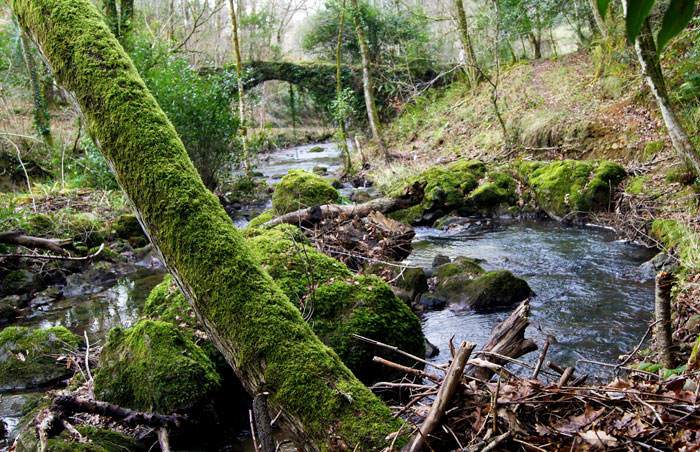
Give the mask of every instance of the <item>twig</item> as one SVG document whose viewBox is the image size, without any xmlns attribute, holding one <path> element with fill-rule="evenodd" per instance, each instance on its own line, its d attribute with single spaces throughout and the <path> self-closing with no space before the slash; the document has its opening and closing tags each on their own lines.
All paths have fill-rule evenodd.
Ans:
<svg viewBox="0 0 700 452">
<path fill-rule="evenodd" d="M 411 374 L 420 377 L 424 377 L 429 379 L 434 382 L 438 383 L 442 380 L 438 376 L 422 370 L 402 365 L 385 359 L 377 356 L 374 356 L 372 361 L 398 370 L 407 374 Z"/>
<path fill-rule="evenodd" d="M 485 447 L 483 448 L 481 452 L 488 452 L 494 450 L 498 445 L 509 437 L 510 437 L 511 433 L 510 431 L 498 436 Z"/>
<path fill-rule="evenodd" d="M 357 334 L 351 335 L 356 339 L 384 348 L 403 355 L 430 366 L 444 371 L 448 366 L 435 364 L 411 354 L 401 350 L 397 347 L 393 346 L 371 339 L 365 337 Z"/>
<path fill-rule="evenodd" d="M 543 347 L 542 351 L 539 357 L 536 365 L 531 377 L 533 379 L 537 379 L 538 375 L 546 357 L 550 343 L 549 339 L 547 339 L 544 344 Z"/>
<path fill-rule="evenodd" d="M 423 423 L 406 448 L 407 452 L 419 452 L 425 443 L 426 438 L 435 428 L 444 414 L 447 407 L 456 389 L 460 384 L 463 372 L 470 355 L 475 347 L 474 343 L 463 342 L 460 346 L 455 357 L 447 371 L 445 379 L 434 402 L 431 407 L 427 417 Z"/>
<path fill-rule="evenodd" d="M 21 258 L 43 260 L 54 260 L 77 261 L 84 261 L 92 259 L 99 255 L 103 250 L 105 245 L 103 243 L 96 252 L 87 256 L 80 257 L 62 256 L 51 255 L 29 254 L 0 254 L 0 258 Z"/>
</svg>

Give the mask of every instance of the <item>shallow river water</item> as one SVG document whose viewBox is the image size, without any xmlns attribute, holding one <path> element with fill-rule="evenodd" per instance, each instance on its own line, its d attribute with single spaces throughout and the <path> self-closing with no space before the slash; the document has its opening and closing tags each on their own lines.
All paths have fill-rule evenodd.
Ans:
<svg viewBox="0 0 700 452">
<path fill-rule="evenodd" d="M 653 280 L 647 280 L 639 265 L 652 257 L 653 252 L 639 246 L 616 240 L 612 232 L 598 228 L 567 227 L 553 222 L 512 222 L 493 226 L 486 231 L 475 233 L 452 234 L 428 228 L 418 228 L 413 253 L 407 261 L 418 266 L 430 267 L 434 256 L 441 253 L 450 257 L 465 256 L 484 260 L 482 265 L 488 270 L 507 269 L 526 280 L 536 294 L 531 303 L 531 325 L 525 334 L 541 345 L 549 335 L 552 343 L 548 355 L 553 361 L 563 365 L 573 365 L 580 358 L 614 363 L 617 357 L 634 347 L 646 330 L 653 308 Z M 468 340 L 483 346 L 495 325 L 507 317 L 510 311 L 479 314 L 468 312 L 456 312 L 447 309 L 425 314 L 422 322 L 426 337 L 443 351 L 448 350 L 447 343 L 453 334 L 457 341 Z M 590 370 L 592 375 L 608 375 L 604 368 L 579 363 L 578 368 Z M 442 353 L 433 359 L 441 362 L 448 358 Z M 532 353 L 528 360 L 535 360 L 537 353 Z"/>
</svg>

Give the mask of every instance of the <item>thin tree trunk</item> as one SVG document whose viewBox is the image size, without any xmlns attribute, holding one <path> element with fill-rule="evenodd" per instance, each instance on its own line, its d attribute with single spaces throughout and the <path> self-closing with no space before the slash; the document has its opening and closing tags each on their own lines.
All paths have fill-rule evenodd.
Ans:
<svg viewBox="0 0 700 452">
<path fill-rule="evenodd" d="M 592 12 L 594 20 L 598 30 L 603 38 L 603 39 L 607 39 L 609 35 L 607 26 L 598 8 L 597 4 L 597 0 L 589 0 L 590 8 Z"/>
<path fill-rule="evenodd" d="M 243 152 L 243 158 L 245 170 L 248 175 L 252 172 L 252 167 L 248 148 L 247 137 L 247 127 L 245 115 L 245 103 L 244 95 L 242 61 L 238 29 L 238 21 L 237 12 L 232 0 L 228 0 L 231 25 L 232 29 L 232 46 L 234 51 L 236 72 L 238 93 L 238 109 L 241 132 Z"/>
<path fill-rule="evenodd" d="M 537 37 L 534 32 L 530 32 L 529 34 L 528 32 L 528 38 L 533 48 L 534 59 L 541 59 L 542 55 L 541 48 L 541 38 Z"/>
<path fill-rule="evenodd" d="M 655 98 L 662 115 L 674 148 L 681 158 L 685 160 L 696 176 L 700 174 L 700 157 L 694 147 L 684 127 L 680 121 L 671 103 L 660 64 L 649 20 L 647 19 L 643 24 L 641 32 L 635 41 L 635 49 L 646 82 Z M 623 0 L 626 15 L 628 0 Z"/>
<path fill-rule="evenodd" d="M 116 0 L 102 0 L 102 10 L 105 18 L 112 32 L 115 36 L 119 37 L 119 18 L 117 8 Z"/>
<path fill-rule="evenodd" d="M 89 0 L 11 0 L 10 4 L 23 27 L 29 30 L 50 65 L 59 84 L 70 92 L 85 117 L 91 136 L 108 161 L 150 240 L 195 312 L 210 337 L 251 395 L 267 391 L 272 412 L 281 413 L 280 420 L 304 450 L 379 450 L 387 446 L 386 436 L 402 427 L 401 421 L 392 418 L 391 411 L 354 376 L 333 352 L 317 338 L 298 310 L 285 296 L 257 261 L 240 232 L 236 229 L 217 199 L 203 184 L 174 128 L 149 92 L 130 59 L 103 23 L 101 16 Z"/>
<path fill-rule="evenodd" d="M 36 63 L 31 53 L 31 48 L 29 40 L 25 32 L 20 30 L 20 43 L 23 57 L 29 77 L 32 90 L 33 102 L 33 115 L 34 125 L 37 133 L 48 147 L 53 147 L 54 144 L 50 128 L 50 116 L 48 110 L 48 106 L 38 77 Z"/>
<path fill-rule="evenodd" d="M 477 67 L 477 61 L 473 46 L 463 2 L 463 0 L 452 0 L 460 31 L 460 37 L 466 60 L 467 67 L 466 71 L 469 83 L 471 88 L 475 88 L 478 84 L 480 80 L 480 72 Z"/>
<path fill-rule="evenodd" d="M 656 278 L 655 305 L 655 319 L 656 323 L 655 332 L 655 338 L 661 362 L 668 370 L 675 367 L 674 361 L 671 353 L 672 341 L 671 308 L 671 291 L 673 283 L 673 275 L 666 272 L 660 272 Z"/>
<path fill-rule="evenodd" d="M 352 15 L 361 56 L 362 64 L 363 88 L 365 101 L 370 129 L 374 139 L 378 144 L 384 155 L 386 161 L 390 161 L 390 156 L 383 140 L 381 126 L 377 112 L 373 89 L 373 84 L 370 69 L 369 50 L 364 32 L 360 15 L 360 9 L 358 4 L 358 0 L 351 0 L 353 11 Z"/>
<path fill-rule="evenodd" d="M 344 30 L 346 7 L 346 2 L 343 0 L 341 7 L 341 11 L 339 21 L 339 27 L 335 52 L 336 62 L 336 102 L 339 103 L 342 99 L 343 92 L 342 79 L 342 70 L 341 66 L 342 60 L 342 41 Z M 347 140 L 347 135 L 344 112 L 336 112 L 338 124 L 339 144 L 343 155 L 344 163 L 343 175 L 346 176 L 350 174 L 352 170 L 352 163 Z"/>
<path fill-rule="evenodd" d="M 120 41 L 124 42 L 124 39 L 128 37 L 132 27 L 133 18 L 134 14 L 134 0 L 120 0 L 120 35 Z"/>
</svg>

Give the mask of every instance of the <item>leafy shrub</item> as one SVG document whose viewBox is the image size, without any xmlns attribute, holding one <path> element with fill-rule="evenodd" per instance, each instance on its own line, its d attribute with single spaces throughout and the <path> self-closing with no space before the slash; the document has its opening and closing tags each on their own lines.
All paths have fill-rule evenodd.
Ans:
<svg viewBox="0 0 700 452">
<path fill-rule="evenodd" d="M 190 157 L 207 187 L 213 189 L 217 187 L 221 173 L 241 157 L 237 135 L 239 120 L 231 108 L 232 93 L 236 92 L 234 75 L 199 74 L 185 59 L 169 55 L 164 51 L 146 44 L 136 39 L 132 56 L 148 87 L 175 127 Z"/>
</svg>

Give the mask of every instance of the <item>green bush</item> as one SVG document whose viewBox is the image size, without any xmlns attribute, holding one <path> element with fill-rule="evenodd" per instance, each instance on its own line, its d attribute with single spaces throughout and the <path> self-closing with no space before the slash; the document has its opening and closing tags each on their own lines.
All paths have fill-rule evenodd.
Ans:
<svg viewBox="0 0 700 452">
<path fill-rule="evenodd" d="M 236 82 L 232 75 L 202 75 L 184 59 L 166 55 L 164 50 L 152 48 L 149 42 L 136 39 L 132 56 L 148 87 L 175 127 L 186 148 L 191 159 L 208 188 L 213 189 L 217 187 L 221 173 L 230 165 L 240 159 L 241 155 L 237 133 L 239 126 L 239 118 L 235 116 L 231 107 L 232 95 L 235 91 Z"/>
</svg>

